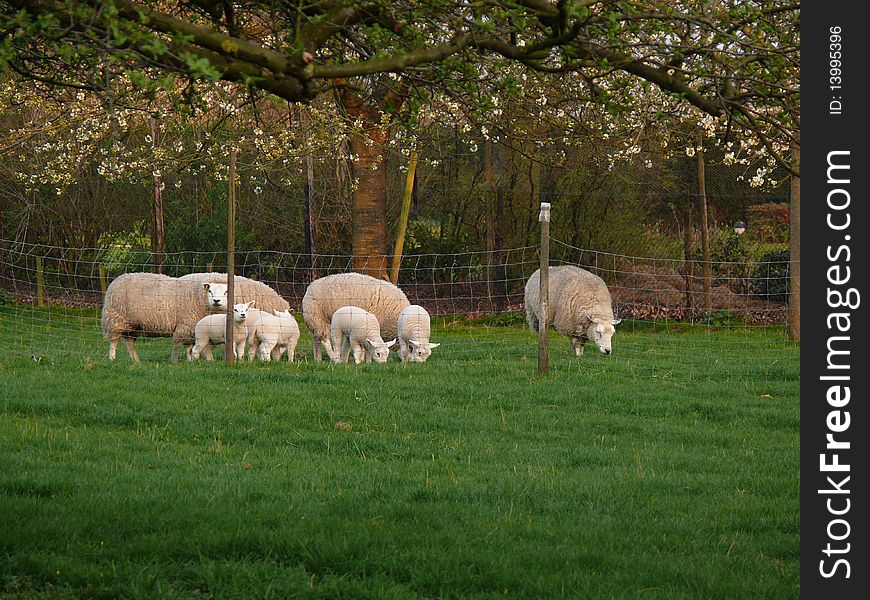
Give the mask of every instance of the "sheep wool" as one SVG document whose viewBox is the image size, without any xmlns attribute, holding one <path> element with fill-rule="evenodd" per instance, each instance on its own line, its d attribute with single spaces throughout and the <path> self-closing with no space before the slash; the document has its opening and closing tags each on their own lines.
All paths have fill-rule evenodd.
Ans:
<svg viewBox="0 0 870 600">
<path fill-rule="evenodd" d="M 289 303 L 271 287 L 261 282 L 241 276 L 234 275 L 234 303 L 242 303 L 254 300 L 257 309 L 271 313 L 273 311 L 283 311 L 290 308 Z M 227 284 L 227 273 L 207 272 L 209 273 L 193 273 L 179 277 L 179 280 Z"/>
<path fill-rule="evenodd" d="M 351 351 L 353 351 L 355 363 L 360 364 L 362 360 L 380 362 L 386 362 L 389 356 L 389 348 L 395 343 L 395 339 L 385 343 L 381 336 L 381 328 L 377 318 L 374 314 L 358 307 L 352 306 L 344 306 L 335 311 L 332 318 L 330 328 L 330 335 L 332 346 L 336 351 L 332 358 L 334 362 L 347 362 Z"/>
<path fill-rule="evenodd" d="M 611 296 L 605 282 L 601 278 L 586 270 L 576 266 L 564 265 L 549 268 L 549 302 L 546 320 L 548 326 L 571 338 L 575 354 L 582 355 L 584 343 L 592 339 L 604 354 L 610 354 L 612 349 L 612 337 L 615 331 L 614 326 L 619 323 L 619 319 L 614 319 Z M 535 332 L 539 330 L 540 323 L 543 319 L 540 313 L 540 270 L 536 270 L 529 279 L 525 287 L 525 311 L 530 329 Z"/>
<path fill-rule="evenodd" d="M 375 314 L 381 327 L 380 334 L 387 339 L 394 339 L 397 334 L 397 323 L 401 311 L 410 305 L 406 295 L 392 283 L 357 273 L 343 273 L 328 276 L 315 280 L 308 286 L 302 301 L 303 320 L 311 333 L 314 360 L 321 360 L 321 346 L 325 347 L 330 358 L 334 360 L 338 349 L 332 348 L 330 341 L 330 324 L 334 313 L 340 308 L 346 306 L 354 306 Z"/>
<path fill-rule="evenodd" d="M 121 275 L 112 281 L 106 290 L 101 317 L 101 325 L 104 337 L 109 343 L 109 359 L 115 359 L 117 343 L 123 337 L 131 360 L 139 361 L 134 341 L 139 337 L 173 337 L 172 359 L 176 361 L 182 345 L 192 343 L 196 323 L 209 313 L 208 289 L 205 284 L 194 281 L 184 281 L 161 274 L 139 272 Z"/>
<path fill-rule="evenodd" d="M 204 351 L 207 360 L 213 360 L 212 349 L 215 345 L 226 342 L 227 315 L 223 313 L 208 315 L 199 320 L 195 327 L 195 343 L 188 358 L 190 360 L 196 360 Z M 238 359 L 243 358 L 248 331 L 247 324 L 247 312 L 253 301 L 245 303 L 236 303 L 233 308 L 233 354 Z"/>
<path fill-rule="evenodd" d="M 431 321 L 429 313 L 420 305 L 410 305 L 400 313 L 397 325 L 397 332 L 399 348 L 399 356 L 402 361 L 423 362 L 431 355 L 431 350 L 439 346 L 439 343 L 432 344 L 429 339 L 431 334 Z"/>
<path fill-rule="evenodd" d="M 255 319 L 251 319 L 249 310 L 248 344 L 249 348 L 249 361 L 253 361 L 255 354 L 263 361 L 278 360 L 286 350 L 288 362 L 293 362 L 295 355 L 295 349 L 300 336 L 300 330 L 297 322 L 288 309 L 282 312 L 276 311 L 270 314 L 261 310 Z"/>
</svg>

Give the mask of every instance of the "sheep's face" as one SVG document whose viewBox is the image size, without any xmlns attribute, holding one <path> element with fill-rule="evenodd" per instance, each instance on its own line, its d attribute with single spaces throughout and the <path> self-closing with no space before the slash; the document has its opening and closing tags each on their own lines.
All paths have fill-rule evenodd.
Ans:
<svg viewBox="0 0 870 600">
<path fill-rule="evenodd" d="M 236 323 L 242 323 L 246 322 L 246 319 L 248 308 L 255 302 L 251 301 L 252 302 L 235 304 L 233 310 L 233 318 Z"/>
<path fill-rule="evenodd" d="M 227 284 L 217 283 L 205 283 L 202 287 L 207 291 L 208 305 L 211 310 L 217 310 L 221 308 L 226 308 L 227 304 L 227 296 L 228 288 Z"/>
<path fill-rule="evenodd" d="M 367 346 L 373 361 L 379 363 L 386 363 L 389 357 L 390 352 L 389 348 L 395 344 L 396 340 L 392 340 L 386 343 L 382 341 L 372 340 L 367 339 L 366 344 Z"/>
<path fill-rule="evenodd" d="M 612 348 L 612 337 L 615 332 L 615 325 L 619 323 L 620 319 L 614 319 L 606 321 L 587 315 L 589 322 L 586 331 L 586 336 L 596 344 L 601 352 L 606 355 L 611 354 Z"/>
<path fill-rule="evenodd" d="M 424 362 L 431 354 L 432 349 L 438 347 L 440 343 L 419 342 L 412 340 L 408 340 L 409 350 L 406 360 L 412 362 Z"/>
</svg>

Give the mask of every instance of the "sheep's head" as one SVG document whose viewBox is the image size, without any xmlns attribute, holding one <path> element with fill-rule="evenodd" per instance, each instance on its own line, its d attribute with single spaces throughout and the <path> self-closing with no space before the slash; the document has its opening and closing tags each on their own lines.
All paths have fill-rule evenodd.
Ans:
<svg viewBox="0 0 870 600">
<path fill-rule="evenodd" d="M 431 349 L 438 347 L 440 343 L 419 342 L 414 340 L 408 340 L 409 348 L 409 352 L 406 360 L 413 362 L 424 362 L 431 354 Z"/>
<path fill-rule="evenodd" d="M 615 326 L 622 320 L 618 319 L 601 319 L 592 315 L 586 315 L 587 321 L 586 336 L 591 340 L 595 342 L 601 352 L 606 355 L 611 354 L 612 348 L 612 337 L 615 332 Z"/>
<path fill-rule="evenodd" d="M 204 283 L 203 288 L 207 291 L 208 305 L 211 310 L 216 310 L 222 308 L 226 308 L 227 304 L 227 298 L 228 288 L 227 284 L 219 283 Z"/>
<path fill-rule="evenodd" d="M 390 353 L 389 348 L 395 344 L 396 340 L 394 339 L 388 342 L 384 342 L 381 340 L 376 340 L 366 339 L 365 343 L 370 354 L 374 362 L 383 363 L 387 362 Z"/>
<path fill-rule="evenodd" d="M 233 308 L 233 318 L 236 323 L 245 323 L 248 309 L 254 304 L 254 301 L 249 301 L 251 302 L 235 304 Z"/>
</svg>

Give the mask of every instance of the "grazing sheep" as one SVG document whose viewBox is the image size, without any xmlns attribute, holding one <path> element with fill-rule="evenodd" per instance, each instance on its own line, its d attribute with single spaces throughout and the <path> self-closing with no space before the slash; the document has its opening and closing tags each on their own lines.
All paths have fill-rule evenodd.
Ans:
<svg viewBox="0 0 870 600">
<path fill-rule="evenodd" d="M 549 268 L 549 302 L 547 320 L 548 326 L 563 334 L 571 337 L 572 345 L 577 356 L 583 355 L 583 346 L 587 340 L 593 340 L 603 354 L 610 355 L 612 348 L 612 337 L 615 332 L 614 326 L 621 321 L 614 318 L 610 293 L 604 281 L 592 273 L 576 266 L 567 265 Z M 532 331 L 538 331 L 542 317 L 540 313 L 540 270 L 533 272 L 525 287 L 525 309 L 529 326 Z"/>
<path fill-rule="evenodd" d="M 188 358 L 192 360 L 198 359 L 204 350 L 207 360 L 213 360 L 212 350 L 213 346 L 226 342 L 227 314 L 220 313 L 208 315 L 199 320 L 195 327 L 195 343 Z M 246 321 L 247 317 L 247 311 L 254 301 L 250 301 L 246 303 L 236 303 L 233 308 L 233 354 L 238 359 L 242 359 L 244 355 L 244 349 L 248 332 Z"/>
<path fill-rule="evenodd" d="M 282 312 L 274 311 L 273 315 L 262 311 L 254 320 L 249 317 L 249 325 L 248 329 L 249 361 L 253 361 L 255 354 L 263 361 L 279 360 L 286 349 L 288 362 L 293 362 L 295 354 L 295 350 L 300 334 L 298 323 L 288 309 Z"/>
<path fill-rule="evenodd" d="M 283 311 L 290 308 L 289 303 L 272 288 L 261 282 L 241 276 L 234 275 L 234 303 L 240 303 L 255 300 L 257 309 L 271 313 L 273 311 Z M 227 284 L 227 273 L 211 272 L 209 273 L 192 273 L 178 278 L 184 281 L 196 281 L 202 283 Z M 226 306 L 226 299 L 223 304 Z M 226 294 L 226 285 L 224 289 Z"/>
<path fill-rule="evenodd" d="M 335 311 L 332 317 L 330 328 L 330 335 L 332 346 L 336 351 L 332 361 L 347 363 L 351 349 L 353 351 L 355 363 L 360 364 L 364 357 L 367 363 L 373 360 L 380 363 L 386 362 L 389 356 L 389 348 L 396 343 L 395 339 L 385 343 L 382 338 L 380 325 L 377 318 L 374 314 L 354 306 L 344 306 Z"/>
<path fill-rule="evenodd" d="M 410 305 L 401 312 L 397 324 L 397 331 L 399 347 L 399 355 L 402 361 L 423 362 L 431 355 L 431 349 L 438 347 L 439 343 L 430 343 L 429 338 L 431 332 L 430 327 L 430 314 L 420 305 Z"/>
<path fill-rule="evenodd" d="M 402 310 L 410 304 L 405 294 L 397 287 L 391 283 L 358 273 L 344 273 L 328 276 L 315 280 L 308 286 L 302 301 L 303 318 L 312 335 L 313 356 L 316 361 L 321 360 L 321 346 L 324 346 L 329 357 L 335 361 L 338 350 L 330 345 L 330 324 L 334 313 L 340 308 L 346 306 L 356 306 L 374 314 L 381 326 L 381 334 L 388 339 L 395 338 L 397 333 L 397 321 Z"/>
<path fill-rule="evenodd" d="M 218 309 L 223 307 L 219 283 L 213 288 L 211 284 L 193 281 L 184 281 L 161 274 L 139 272 L 124 274 L 113 280 L 106 290 L 101 317 L 101 325 L 104 337 L 109 343 L 109 360 L 115 360 L 118 341 L 123 337 L 131 360 L 139 361 L 134 340 L 139 337 L 173 337 L 172 361 L 177 361 L 180 349 L 193 341 L 195 324 L 209 313 L 211 303 Z"/>
</svg>

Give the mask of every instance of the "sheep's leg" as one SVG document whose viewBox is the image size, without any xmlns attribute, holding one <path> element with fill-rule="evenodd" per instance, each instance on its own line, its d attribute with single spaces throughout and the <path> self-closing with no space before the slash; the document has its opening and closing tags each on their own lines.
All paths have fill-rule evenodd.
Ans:
<svg viewBox="0 0 870 600">
<path fill-rule="evenodd" d="M 183 345 L 180 341 L 173 340 L 173 346 L 171 356 L 171 362 L 176 362 L 179 360 L 180 350 Z"/>
<path fill-rule="evenodd" d="M 287 346 L 286 344 L 287 359 L 290 363 L 294 362 L 295 356 L 295 345 L 292 345 L 288 344 Z"/>
<path fill-rule="evenodd" d="M 123 337 L 127 350 L 129 356 L 131 360 L 135 362 L 139 362 L 139 359 L 135 344 L 135 340 L 133 337 L 125 336 Z"/>
<path fill-rule="evenodd" d="M 207 361 L 212 361 L 213 359 L 213 349 L 214 345 L 210 341 L 205 345 L 204 350 L 205 356 Z"/>
<path fill-rule="evenodd" d="M 277 344 L 271 351 L 270 356 L 273 361 L 279 361 L 283 355 L 286 347 L 282 344 Z"/>
<path fill-rule="evenodd" d="M 342 338 L 340 350 L 340 355 L 339 362 L 346 363 L 349 361 L 349 357 L 352 349 L 353 349 L 355 361 L 358 363 L 361 361 L 356 360 L 357 356 L 357 352 L 356 347 L 352 345 L 349 337 L 346 336 Z"/>
<path fill-rule="evenodd" d="M 584 349 L 584 342 L 585 340 L 579 337 L 573 336 L 572 335 L 571 339 L 574 352 L 576 356 L 582 356 Z"/>
<path fill-rule="evenodd" d="M 359 364 L 363 361 L 364 357 L 367 359 L 367 353 L 363 347 L 359 344 L 353 344 L 353 352 L 355 364 Z"/>
<path fill-rule="evenodd" d="M 259 340 L 255 337 L 250 340 L 249 347 L 248 355 L 249 359 L 249 363 L 253 361 L 255 356 L 258 352 L 260 344 Z"/>
<path fill-rule="evenodd" d="M 108 356 L 109 360 L 116 360 L 116 352 L 118 340 L 116 339 L 114 340 L 109 340 L 109 347 Z"/>
<path fill-rule="evenodd" d="M 399 343 L 399 347 L 398 354 L 402 362 L 406 362 L 409 355 L 409 349 L 406 340 L 400 338 Z"/>
<path fill-rule="evenodd" d="M 313 359 L 318 362 L 322 360 L 321 349 L 322 344 L 320 338 L 315 335 L 312 338 L 312 351 Z"/>
<path fill-rule="evenodd" d="M 242 341 L 235 345 L 235 358 L 240 361 L 244 359 L 245 341 L 243 337 Z"/>
</svg>

